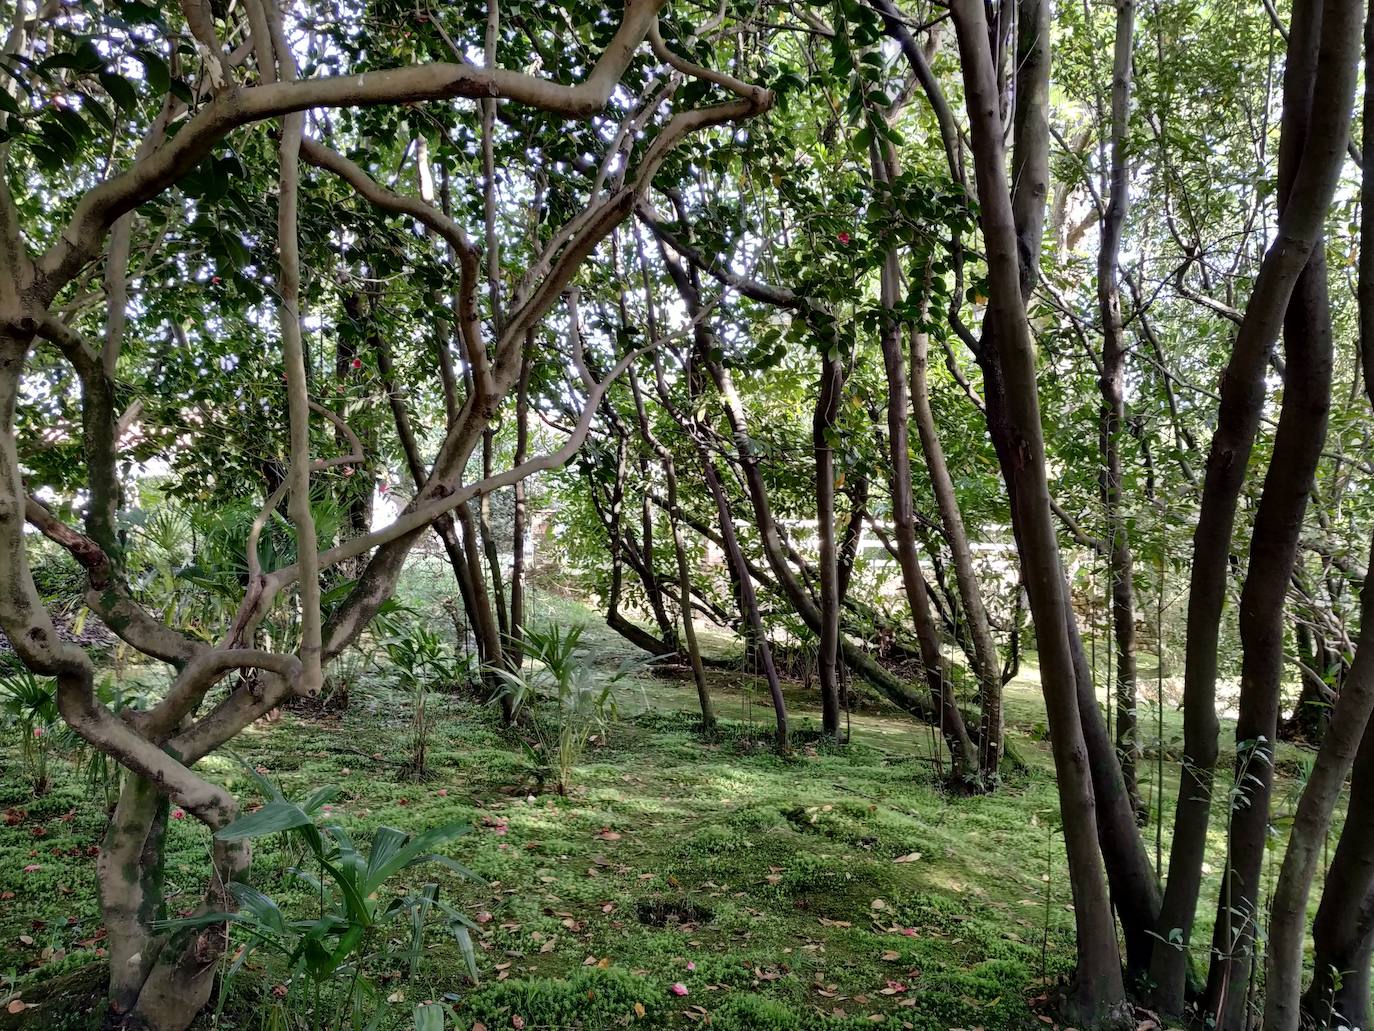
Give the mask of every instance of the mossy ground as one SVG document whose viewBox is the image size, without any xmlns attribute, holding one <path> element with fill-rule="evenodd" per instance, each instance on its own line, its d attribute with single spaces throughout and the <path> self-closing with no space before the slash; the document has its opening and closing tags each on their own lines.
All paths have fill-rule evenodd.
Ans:
<svg viewBox="0 0 1374 1031">
<path fill-rule="evenodd" d="M 437 868 L 414 870 L 413 885 L 437 879 L 446 897 L 478 921 L 479 983 L 469 983 L 457 946 L 436 930 L 416 980 L 394 977 L 384 1027 L 408 1027 L 414 1002 L 446 1000 L 457 1028 L 606 1028 L 619 1026 L 783 1029 L 868 1027 L 1002 1029 L 1043 1027 L 1036 1005 L 1073 965 L 1072 916 L 1034 670 L 1010 689 L 1009 738 L 1027 766 L 993 794 L 965 798 L 943 792 L 930 731 L 874 703 L 852 714 L 852 743 L 843 749 L 803 744 L 785 758 L 769 749 L 771 712 L 759 687 L 733 673 L 711 673 L 724 726 L 713 741 L 699 735 L 691 680 L 645 672 L 620 689 L 625 717 L 585 755 L 569 796 L 530 795 L 526 754 L 485 705 L 455 695 L 432 696 L 431 779 L 420 784 L 399 775 L 409 717 L 406 702 L 379 677 L 334 716 L 287 713 L 240 736 L 234 750 L 297 799 L 323 784 L 342 788 L 329 816 L 357 835 L 380 823 L 414 831 L 458 820 L 474 828 L 446 849 L 487 882 L 464 882 Z M 106 817 L 102 801 L 66 763 L 54 763 L 55 787 L 34 799 L 14 749 L 3 752 L 0 809 L 11 809 L 13 824 L 0 827 L 0 967 L 23 998 L 40 1004 L 20 1018 L 55 1028 L 87 1026 L 101 986 L 93 853 Z M 167 879 L 170 909 L 194 906 L 207 865 L 207 836 L 190 818 L 170 823 Z M 219 1027 L 269 1027 L 277 970 L 252 965 L 230 986 Z M 267 839 L 255 849 L 254 883 L 286 905 L 309 909 L 310 894 L 285 876 L 298 854 L 281 839 Z M 577 603 L 542 595 L 536 618 L 587 624 L 591 660 L 613 668 L 628 650 Z M 252 796 L 250 778 L 235 759 L 220 754 L 205 767 L 244 797 Z M 799 741 L 817 726 L 810 701 L 795 686 L 792 698 Z M 1162 795 L 1171 813 L 1177 782 L 1169 762 Z M 1165 741 L 1177 736 L 1177 715 L 1166 713 Z"/>
</svg>

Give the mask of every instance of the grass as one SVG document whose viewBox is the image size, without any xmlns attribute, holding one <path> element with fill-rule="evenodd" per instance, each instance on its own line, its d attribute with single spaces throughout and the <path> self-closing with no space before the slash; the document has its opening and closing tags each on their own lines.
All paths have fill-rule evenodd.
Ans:
<svg viewBox="0 0 1374 1031">
<path fill-rule="evenodd" d="M 486 882 L 463 882 L 440 870 L 417 870 L 412 883 L 438 880 L 445 896 L 477 921 L 479 981 L 470 983 L 456 945 L 434 933 L 415 981 L 390 977 L 384 1027 L 407 1028 L 415 1002 L 443 1001 L 456 1028 L 714 1027 L 719 1029 L 950 1028 L 1042 1028 L 1037 1008 L 1073 965 L 1072 920 L 1042 708 L 1032 668 L 1008 690 L 1009 738 L 1027 766 L 994 794 L 969 799 L 941 792 L 933 735 L 892 710 L 865 703 L 852 716 L 853 742 L 843 750 L 804 744 L 786 758 L 768 750 L 771 714 L 763 688 L 729 671 L 711 671 L 723 730 L 709 742 L 697 733 L 691 678 L 644 670 L 622 690 L 623 721 L 586 755 L 569 796 L 532 795 L 522 747 L 476 699 L 433 695 L 432 780 L 418 784 L 398 776 L 409 719 L 404 696 L 375 680 L 354 692 L 349 710 L 329 716 L 286 714 L 237 738 L 235 752 L 297 798 L 324 784 L 342 788 L 329 816 L 358 836 L 380 823 L 416 831 L 460 819 L 474 828 L 447 850 Z M 11 746 L 0 779 L 0 970 L 44 1023 L 53 1028 L 90 1026 L 101 988 L 99 914 L 94 892 L 94 846 L 103 831 L 105 807 L 66 763 L 54 762 L 55 788 L 32 799 Z M 166 887 L 172 911 L 195 905 L 207 866 L 207 838 L 190 819 L 171 822 Z M 254 964 L 231 984 L 219 1027 L 259 1028 L 271 1013 L 279 970 Z M 535 620 L 586 623 L 590 660 L 613 669 L 630 651 L 577 602 L 543 592 L 535 597 Z M 284 841 L 267 838 L 255 850 L 254 883 L 287 906 L 309 911 L 311 897 L 285 875 L 297 857 Z M 252 785 L 236 759 L 221 753 L 204 768 L 244 798 Z M 1223 820 L 1215 819 L 1210 881 L 1200 915 L 1208 918 L 1224 853 Z M 810 699 L 789 688 L 800 741 L 819 723 Z M 1168 762 L 1162 795 L 1171 813 L 1178 780 Z M 1167 712 L 1164 740 L 1178 735 L 1178 714 Z M 411 585 L 423 608 L 425 585 Z"/>
</svg>

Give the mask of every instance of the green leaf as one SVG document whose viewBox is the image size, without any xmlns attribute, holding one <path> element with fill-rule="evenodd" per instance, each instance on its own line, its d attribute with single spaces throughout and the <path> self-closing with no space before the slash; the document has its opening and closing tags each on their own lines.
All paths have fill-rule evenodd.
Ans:
<svg viewBox="0 0 1374 1031">
<path fill-rule="evenodd" d="M 434 1003 L 427 1003 L 416 1006 L 414 1010 L 414 1025 L 415 1031 L 444 1031 L 445 1025 L 445 1015 L 441 1005 Z"/>
<path fill-rule="evenodd" d="M 168 85 L 168 90 L 178 99 L 189 105 L 194 105 L 195 101 L 195 94 L 187 83 L 179 78 L 171 79 Z"/>
<path fill-rule="evenodd" d="M 311 817 L 295 804 L 283 799 L 274 799 L 255 812 L 243 816 L 216 832 L 215 838 L 222 841 L 232 841 L 258 838 L 311 824 Z"/>
<path fill-rule="evenodd" d="M 230 890 L 240 907 L 252 915 L 258 923 L 277 933 L 286 933 L 287 929 L 284 917 L 276 902 L 256 888 L 240 882 L 230 882 Z"/>
<path fill-rule="evenodd" d="M 137 105 L 137 95 L 135 89 L 128 80 L 117 74 L 109 72 L 102 72 L 98 77 L 102 87 L 113 102 L 123 111 L 129 112 L 135 109 Z"/>
<path fill-rule="evenodd" d="M 145 75 L 151 88 L 155 94 L 161 96 L 169 90 L 171 81 L 170 71 L 165 61 L 158 55 L 150 51 L 141 49 L 136 51 L 134 55 L 144 67 Z"/>
<path fill-rule="evenodd" d="M 367 873 L 369 891 L 375 890 L 399 870 L 428 860 L 433 849 L 446 842 L 469 832 L 471 826 L 461 823 L 455 823 L 427 831 L 412 838 L 407 838 L 402 831 L 387 827 L 379 828 L 374 837 Z"/>
<path fill-rule="evenodd" d="M 112 118 L 102 105 L 87 93 L 81 91 L 80 95 L 83 99 L 82 111 L 107 130 L 113 131 L 114 123 Z"/>
<path fill-rule="evenodd" d="M 465 958 L 471 977 L 475 983 L 478 979 L 478 973 L 474 947 L 468 928 L 455 921 L 452 925 L 452 932 Z"/>
</svg>

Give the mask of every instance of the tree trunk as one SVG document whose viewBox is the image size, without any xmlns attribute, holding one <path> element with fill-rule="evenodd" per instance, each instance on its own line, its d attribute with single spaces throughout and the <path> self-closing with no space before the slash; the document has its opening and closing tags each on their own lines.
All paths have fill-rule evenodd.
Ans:
<svg viewBox="0 0 1374 1031">
<path fill-rule="evenodd" d="M 669 614 L 659 576 L 655 566 L 655 553 L 653 508 L 648 489 L 651 480 L 648 456 L 641 453 L 637 459 L 642 489 L 640 493 L 640 508 L 641 536 L 639 548 L 640 560 L 640 576 L 645 588 L 646 594 L 663 642 L 675 652 L 680 653 L 677 625 Z"/>
<path fill-rule="evenodd" d="M 1024 580 L 1034 620 L 1075 911 L 1078 964 L 1070 1008 L 1075 1020 L 1093 1027 L 1121 1019 L 1126 1001 L 1121 966 L 1097 829 L 1092 780 L 1079 712 L 1076 678 L 1068 631 L 1071 616 L 1050 503 L 1036 381 L 1035 355 L 1022 296 L 1022 275 L 1034 276 L 1040 231 L 1023 244 L 1006 178 L 997 75 L 989 45 L 988 26 L 982 0 L 955 0 L 951 6 L 959 42 L 991 296 L 983 347 L 996 349 L 985 357 L 1000 372 L 1012 461 L 1004 467 Z M 1037 190 L 1043 219 L 1047 141 L 1035 132 L 1040 115 L 1018 113 L 1017 123 L 1028 136 L 1017 140 L 1018 205 L 1035 207 Z M 1022 68 L 1048 63 L 1049 19 L 1046 4 L 1021 0 L 1020 31 L 1029 44 Z M 1017 89 L 1017 104 L 1035 107 L 1039 88 L 1031 78 L 1024 91 Z"/>
<path fill-rule="evenodd" d="M 1369 1028 L 1370 1020 L 1371 949 L 1374 944 L 1374 726 L 1374 721 L 1368 721 L 1353 763 L 1346 821 L 1325 877 L 1323 893 L 1313 925 L 1313 982 L 1303 997 L 1302 1008 L 1312 1026 L 1319 1028 Z M 1370 594 L 1366 587 L 1366 605 Z"/>
<path fill-rule="evenodd" d="M 1298 1031 L 1301 1015 L 1302 973 L 1307 907 L 1311 884 L 1324 851 L 1336 805 L 1364 738 L 1374 738 L 1368 731 L 1374 706 L 1374 581 L 1368 581 L 1363 592 L 1360 635 L 1350 674 L 1333 712 L 1330 727 L 1319 748 L 1297 806 L 1283 862 L 1271 903 L 1266 955 L 1265 998 L 1265 1031 Z M 1313 935 L 1347 943 L 1344 949 L 1318 948 L 1313 989 L 1314 1001 L 1333 997 L 1334 974 L 1343 975 L 1359 953 L 1357 933 L 1332 934 L 1333 925 L 1350 920 L 1370 891 L 1356 871 L 1345 871 L 1352 885 L 1328 879 L 1329 889 L 1347 912 L 1336 914 L 1319 912 Z M 1374 785 L 1353 783 L 1345 829 L 1358 848 L 1374 815 L 1359 808 Z M 1374 847 L 1365 841 L 1364 863 L 1374 865 Z M 1367 987 L 1369 963 L 1366 953 L 1363 973 Z M 1347 1025 L 1367 1027 L 1366 1013 L 1359 1014 L 1362 1023 Z M 1360 769 L 1355 776 L 1374 774 L 1374 769 Z M 1367 1011 L 1368 992 L 1364 996 Z"/>
<path fill-rule="evenodd" d="M 527 487 L 523 478 L 514 485 L 514 507 L 512 525 L 512 564 L 510 584 L 509 628 L 507 662 L 511 669 L 519 668 L 523 659 L 521 644 L 525 622 L 525 555 L 527 520 Z M 527 335 L 521 359 L 521 370 L 517 385 L 516 408 L 516 442 L 512 466 L 519 467 L 526 459 L 528 450 L 529 384 L 533 358 L 533 331 Z"/>
<path fill-rule="evenodd" d="M 1295 5 L 1289 36 L 1280 160 L 1279 193 L 1283 206 L 1274 240 L 1265 254 L 1221 384 L 1217 421 L 1209 452 L 1197 527 L 1194 531 L 1184 678 L 1184 756 L 1158 940 L 1152 960 L 1153 1005 L 1167 1015 L 1183 1012 L 1191 933 L 1200 889 L 1217 751 L 1218 722 L 1215 711 L 1218 634 L 1226 594 L 1235 510 L 1264 403 L 1264 371 L 1297 282 L 1313 254 L 1343 164 L 1360 40 L 1357 0 L 1303 0 Z"/>
<path fill-rule="evenodd" d="M 490 495 L 484 492 L 480 495 L 478 503 L 478 526 L 482 548 L 490 578 L 496 623 L 503 654 L 505 649 L 504 642 L 509 640 L 510 626 L 498 546 L 491 521 Z M 489 427 L 482 434 L 482 477 L 487 478 L 493 474 L 495 431 Z"/>
<path fill-rule="evenodd" d="M 1317 1026 L 1369 1027 L 1371 929 L 1374 925 L 1374 734 L 1369 731 L 1374 706 L 1374 566 L 1374 542 L 1361 597 L 1360 632 L 1353 661 L 1330 714 L 1330 719 L 1298 804 L 1271 906 L 1265 977 L 1265 1031 L 1297 1031 L 1305 1009 Z M 1285 351 L 1290 350 L 1289 331 L 1304 335 L 1303 350 L 1317 351 L 1313 361 L 1327 363 L 1325 388 L 1329 395 L 1330 353 L 1319 353 L 1331 343 L 1329 300 L 1325 295 L 1325 256 L 1318 251 L 1303 274 L 1285 321 Z M 1374 382 L 1369 379 L 1369 359 L 1374 356 L 1374 179 L 1366 171 L 1361 182 L 1361 215 L 1357 291 L 1359 318 L 1358 358 L 1364 366 L 1366 398 L 1374 405 Z M 1310 991 L 1301 999 L 1306 916 L 1311 885 L 1330 830 L 1333 813 L 1353 766 L 1345 826 L 1327 874 L 1326 885 L 1314 924 L 1314 978 Z M 1363 103 L 1363 158 L 1374 161 L 1374 95 L 1367 87 Z M 1374 11 L 1365 21 L 1366 75 L 1374 64 Z M 1287 356 L 1284 413 L 1288 405 L 1288 375 L 1294 375 L 1292 356 Z M 1277 439 L 1271 473 L 1280 457 Z"/>
<path fill-rule="evenodd" d="M 1243 1031 L 1248 1021 L 1253 945 L 1261 916 L 1260 881 L 1269 822 L 1269 807 L 1284 667 L 1284 607 L 1298 548 L 1298 538 L 1325 436 L 1330 404 L 1332 344 L 1325 258 L 1320 242 L 1291 299 L 1284 325 L 1285 375 L 1283 401 L 1271 460 L 1254 523 L 1247 575 L 1240 599 L 1240 636 L 1243 652 L 1240 696 L 1236 728 L 1237 766 L 1229 835 L 1228 862 L 1219 903 L 1205 1010 L 1216 1017 L 1218 1031 Z M 1296 1020 L 1296 990 L 1290 1008 Z"/>
<path fill-rule="evenodd" d="M 880 300 L 883 308 L 880 338 L 887 384 L 887 414 L 892 516 L 899 566 L 921 653 L 922 665 L 930 688 L 933 707 L 939 713 L 940 727 L 951 755 L 952 781 L 967 791 L 978 787 L 977 751 L 969 735 L 955 695 L 953 677 L 941 651 L 941 643 L 917 549 L 908 420 L 907 371 L 901 340 L 904 326 L 894 313 L 901 299 L 901 271 L 897 249 L 887 249 L 880 276 Z M 892 183 L 900 172 L 895 151 L 888 145 L 874 145 L 871 152 L 873 176 L 877 182 Z"/>
<path fill-rule="evenodd" d="M 951 754 L 952 780 L 967 790 L 976 787 L 978 780 L 977 750 L 969 736 L 953 692 L 953 680 L 940 649 L 939 633 L 932 615 L 927 587 L 920 565 L 916 542 L 907 415 L 906 369 L 900 335 L 903 327 L 893 320 L 882 328 L 881 341 L 887 380 L 887 407 L 889 474 L 893 526 L 903 584 L 913 619 L 934 709 L 939 715 L 940 728 Z M 884 298 L 896 292 L 895 254 L 888 254 L 889 269 L 885 271 Z"/>
<path fill-rule="evenodd" d="M 1112 84 L 1110 189 L 1107 210 L 1103 219 L 1097 269 L 1097 289 L 1103 341 L 1099 387 L 1102 397 L 1100 420 L 1102 465 L 1100 483 L 1107 530 L 1107 552 L 1116 665 L 1115 688 L 1117 708 L 1116 750 L 1133 808 L 1142 820 L 1147 814 L 1137 786 L 1135 770 L 1139 754 L 1137 734 L 1137 703 L 1134 589 L 1128 523 L 1124 509 L 1123 475 L 1120 442 L 1125 425 L 1124 381 L 1128 349 L 1122 322 L 1119 268 L 1121 238 L 1129 207 L 1129 171 L 1126 156 L 1128 138 L 1134 28 L 1134 0 L 1116 0 L 1117 11 Z"/>
<path fill-rule="evenodd" d="M 669 519 L 678 576 L 679 602 L 683 637 L 698 697 L 704 732 L 711 735 L 716 729 L 717 721 L 696 633 L 692 604 L 692 586 L 691 573 L 680 523 L 678 483 L 675 464 L 671 453 L 652 431 L 638 380 L 631 368 L 628 376 L 635 404 L 636 418 L 641 437 L 654 450 L 664 470 L 666 485 Z M 652 503 L 646 470 L 644 478 L 644 501 L 646 506 Z M 646 533 L 652 518 L 645 516 Z M 646 564 L 649 550 L 646 546 Z M 622 294 L 622 316 L 624 311 Z"/>
<path fill-rule="evenodd" d="M 463 556 L 472 601 L 471 620 L 479 640 L 479 652 L 486 667 L 492 667 L 504 661 L 500 629 L 495 618 L 482 570 L 483 558 L 474 517 L 470 505 L 462 504 L 455 511 L 458 539 L 462 546 L 457 549 Z M 516 713 L 507 693 L 500 692 L 503 716 L 508 724 Z M 488 668 L 484 673 L 484 680 L 489 690 L 496 694 L 498 686 L 495 673 Z"/>
<path fill-rule="evenodd" d="M 359 476 L 346 481 L 343 489 L 347 536 L 356 536 L 368 533 L 371 528 L 374 496 L 372 477 Z M 353 369 L 353 361 L 360 360 L 357 338 L 350 334 L 336 333 L 334 372 L 336 380 L 342 390 L 349 381 L 358 379 L 358 370 Z M 365 323 L 361 295 L 349 291 L 343 298 L 344 313 L 361 329 Z M 350 453 L 349 443 L 341 428 L 335 427 L 335 440 L 343 449 L 343 453 Z"/>
<path fill-rule="evenodd" d="M 704 477 L 715 506 L 727 560 L 733 572 L 741 613 L 745 619 L 753 641 L 755 660 L 764 673 L 775 714 L 777 743 L 780 750 L 789 748 L 790 730 L 786 704 L 772 651 L 763 622 L 753 581 L 735 531 L 733 517 L 724 487 L 712 458 L 704 448 L 699 448 L 699 456 Z"/>
<path fill-rule="evenodd" d="M 910 370 L 912 409 L 930 481 L 940 513 L 944 540 L 949 548 L 965 627 L 972 646 L 969 656 L 979 684 L 980 718 L 978 740 L 978 774 L 984 785 L 990 787 L 996 783 L 1003 746 L 1002 682 L 998 652 L 973 561 L 972 551 L 930 402 L 927 376 L 929 339 L 926 333 L 913 329 L 910 342 Z"/>
<path fill-rule="evenodd" d="M 1143 981 L 1147 975 L 1160 908 L 1160 895 L 1157 875 L 1150 862 L 1110 734 L 1096 696 L 1091 668 L 1084 650 L 1076 620 L 1070 619 L 1068 631 L 1074 658 L 1079 712 L 1092 778 L 1096 809 L 1098 839 L 1106 868 L 1113 906 L 1121 926 L 1128 979 L 1134 984 Z"/>
<path fill-rule="evenodd" d="M 1337 695 L 1324 678 L 1332 667 L 1330 650 L 1299 615 L 1293 621 L 1293 625 L 1300 686 L 1300 693 L 1288 718 L 1279 728 L 1279 739 L 1283 741 L 1301 742 L 1314 747 L 1321 745 L 1330 721 Z"/>
<path fill-rule="evenodd" d="M 822 730 L 826 736 L 838 741 L 842 735 L 838 652 L 840 629 L 840 610 L 835 522 L 835 478 L 833 441 L 844 381 L 844 369 L 840 356 L 822 356 L 820 380 L 812 427 L 812 440 L 814 452 L 816 510 L 820 573 L 820 627 L 817 663 L 822 707 Z"/>
</svg>

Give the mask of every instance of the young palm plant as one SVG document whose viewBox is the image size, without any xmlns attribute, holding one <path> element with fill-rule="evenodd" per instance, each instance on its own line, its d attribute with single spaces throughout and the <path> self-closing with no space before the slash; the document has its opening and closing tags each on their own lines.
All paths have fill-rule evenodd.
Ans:
<svg viewBox="0 0 1374 1031">
<path fill-rule="evenodd" d="M 427 702 L 429 693 L 433 688 L 451 686 L 458 678 L 458 668 L 451 652 L 440 635 L 417 623 L 401 634 L 386 641 L 385 648 L 399 687 L 410 695 L 412 719 L 409 734 L 410 755 L 406 765 L 407 774 L 417 780 L 427 779 L 427 748 L 431 725 Z"/>
<path fill-rule="evenodd" d="M 439 865 L 465 879 L 481 880 L 464 865 L 433 850 L 469 832 L 469 825 L 454 823 L 414 835 L 384 825 L 374 830 L 369 847 L 359 846 L 342 826 L 315 822 L 338 788 L 320 788 L 298 803 L 287 799 L 273 783 L 249 769 L 268 800 L 261 808 L 238 819 L 215 834 L 220 842 L 245 841 L 287 833 L 302 846 L 302 861 L 288 873 L 319 901 L 315 916 L 292 919 L 271 897 L 244 883 L 228 886 L 239 909 L 235 914 L 213 913 L 164 922 L 161 927 L 175 933 L 228 921 L 248 940 L 228 962 L 222 983 L 231 982 L 255 953 L 275 957 L 285 971 L 284 991 L 269 989 L 267 1022 L 282 1029 L 370 1029 L 377 1026 L 386 1008 L 378 974 L 404 963 L 412 980 L 416 975 L 431 917 L 440 916 L 460 948 L 474 983 L 478 975 L 470 931 L 477 926 L 441 897 L 438 882 L 427 882 L 417 890 L 395 882 L 406 872 L 424 865 Z"/>
<path fill-rule="evenodd" d="M 60 724 L 53 682 L 47 678 L 40 679 L 16 662 L 10 662 L 0 672 L 0 703 L 9 722 L 19 730 L 21 741 L 21 755 L 35 795 L 46 794 L 50 786 L 48 760 L 53 744 L 54 729 Z"/>
<path fill-rule="evenodd" d="M 513 711 L 523 716 L 535 739 L 530 746 L 536 777 L 541 787 L 551 780 L 557 793 L 567 795 L 576 767 L 592 739 L 606 733 L 619 712 L 614 690 L 636 664 L 625 662 L 613 675 L 601 679 L 578 651 L 584 627 L 563 628 L 555 626 L 545 629 L 526 627 L 520 645 L 523 655 L 533 661 L 514 672 L 500 667 L 492 670 L 501 682 L 493 702 L 508 697 Z"/>
</svg>

